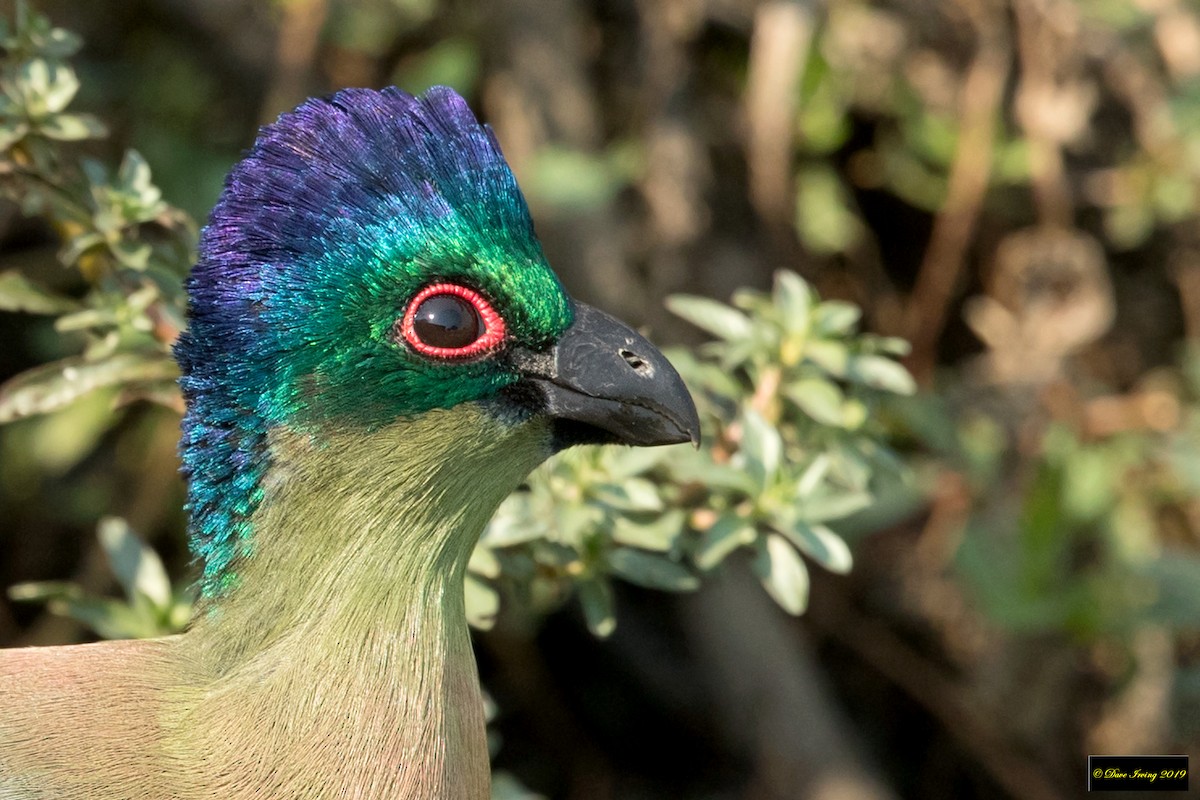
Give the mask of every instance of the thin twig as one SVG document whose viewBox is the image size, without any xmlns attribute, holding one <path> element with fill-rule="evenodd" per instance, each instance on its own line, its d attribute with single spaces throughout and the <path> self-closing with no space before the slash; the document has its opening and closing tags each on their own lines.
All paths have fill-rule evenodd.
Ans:
<svg viewBox="0 0 1200 800">
<path fill-rule="evenodd" d="M 964 270 L 966 253 L 975 230 L 990 177 L 995 126 L 1009 72 L 1010 53 L 1008 46 L 996 29 L 997 21 L 976 21 L 980 44 L 960 89 L 961 126 L 957 149 L 948 180 L 946 201 L 935 220 L 930 242 L 919 270 L 915 286 L 907 305 L 905 330 L 913 345 L 909 365 L 918 380 L 928 384 L 936 361 L 936 346 L 949 316 L 950 306 Z"/>
</svg>

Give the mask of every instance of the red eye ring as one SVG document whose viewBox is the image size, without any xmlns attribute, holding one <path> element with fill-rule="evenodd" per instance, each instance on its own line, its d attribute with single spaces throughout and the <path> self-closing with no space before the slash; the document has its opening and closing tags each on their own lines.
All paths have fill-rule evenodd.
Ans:
<svg viewBox="0 0 1200 800">
<path fill-rule="evenodd" d="M 412 298 L 400 322 L 400 332 L 407 344 L 420 354 L 433 358 L 452 359 L 470 358 L 493 350 L 503 342 L 506 334 L 506 327 L 503 319 L 483 296 L 473 289 L 453 283 L 442 282 L 426 286 Z M 417 331 L 418 313 L 424 303 L 440 296 L 450 296 L 466 302 L 475 311 L 482 326 L 481 334 L 467 345 L 455 347 L 441 347 L 430 344 L 423 340 Z"/>
</svg>

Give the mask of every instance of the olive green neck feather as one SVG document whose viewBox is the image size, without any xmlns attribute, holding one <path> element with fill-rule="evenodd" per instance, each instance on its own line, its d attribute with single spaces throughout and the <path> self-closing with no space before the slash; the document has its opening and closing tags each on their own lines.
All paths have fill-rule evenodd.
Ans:
<svg viewBox="0 0 1200 800">
<path fill-rule="evenodd" d="M 479 535 L 495 508 L 548 453 L 549 433 L 544 421 L 513 426 L 497 421 L 475 404 L 463 404 L 372 431 L 334 431 L 315 440 L 300 434 L 277 430 L 271 437 L 272 467 L 256 519 L 256 552 L 243 565 L 241 588 L 201 618 L 184 638 L 196 676 L 184 682 L 209 687 L 183 704 L 189 708 L 179 732 L 178 747 L 205 763 L 237 765 L 227 778 L 229 791 L 272 774 L 267 785 L 281 797 L 333 796 L 336 785 L 365 797 L 487 797 L 488 768 L 482 705 L 464 612 L 463 581 L 466 562 Z M 253 742 L 233 738 L 235 732 L 259 730 Z M 284 776 L 279 764 L 295 771 Z"/>
</svg>

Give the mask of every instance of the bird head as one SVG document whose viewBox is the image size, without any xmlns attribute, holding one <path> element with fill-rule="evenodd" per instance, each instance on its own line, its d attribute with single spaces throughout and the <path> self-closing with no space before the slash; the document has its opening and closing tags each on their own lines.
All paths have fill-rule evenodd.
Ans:
<svg viewBox="0 0 1200 800">
<path fill-rule="evenodd" d="M 230 563 L 249 545 L 251 521 L 270 462 L 269 431 L 282 427 L 316 438 L 332 428 L 370 430 L 470 403 L 508 427 L 545 421 L 546 454 L 578 443 L 664 444 L 698 440 L 697 410 L 676 371 L 652 344 L 613 317 L 570 299 L 547 263 L 520 191 L 490 128 L 479 124 L 461 97 L 440 86 L 417 98 L 395 89 L 341 91 L 329 98 L 310 100 L 264 129 L 245 159 L 233 169 L 201 239 L 200 258 L 189 280 L 189 329 L 176 347 L 187 406 L 181 450 L 188 483 L 194 549 L 205 563 L 204 594 L 219 594 Z"/>
</svg>

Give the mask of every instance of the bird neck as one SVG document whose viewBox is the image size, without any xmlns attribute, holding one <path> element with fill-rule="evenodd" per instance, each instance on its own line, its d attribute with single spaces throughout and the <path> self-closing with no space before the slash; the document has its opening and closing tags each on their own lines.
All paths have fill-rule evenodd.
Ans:
<svg viewBox="0 0 1200 800">
<path fill-rule="evenodd" d="M 195 684 L 206 687 L 186 725 L 210 739 L 197 745 L 222 763 L 244 764 L 238 780 L 254 780 L 255 764 L 297 764 L 294 782 L 284 784 L 273 766 L 270 788 L 286 786 L 304 797 L 319 772 L 321 785 L 379 786 L 384 797 L 474 796 L 487 788 L 487 759 L 481 697 L 464 611 L 463 576 L 473 545 L 496 507 L 548 453 L 549 432 L 542 423 L 506 424 L 472 403 L 398 422 L 382 430 L 307 434 L 283 430 L 270 434 L 271 467 L 263 484 L 265 498 L 255 513 L 253 553 L 240 565 L 238 587 L 203 611 L 185 637 Z M 252 731 L 254 742 L 238 741 L 234 731 Z"/>
</svg>

